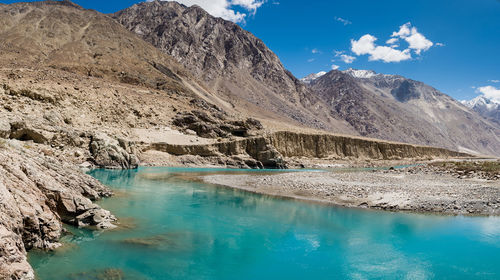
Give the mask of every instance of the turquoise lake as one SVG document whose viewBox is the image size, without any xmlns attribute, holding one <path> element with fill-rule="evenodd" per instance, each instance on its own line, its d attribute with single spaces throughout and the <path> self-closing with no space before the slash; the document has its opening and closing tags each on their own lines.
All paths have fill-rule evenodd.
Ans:
<svg viewBox="0 0 500 280">
<path fill-rule="evenodd" d="M 500 217 L 460 217 L 413 214 L 351 209 L 270 197 L 203 183 L 195 179 L 200 173 L 275 172 L 279 171 L 254 171 L 178 168 L 140 168 L 126 171 L 94 170 L 90 174 L 112 188 L 117 196 L 97 202 L 103 207 L 113 212 L 125 226 L 121 229 L 101 232 L 67 227 L 73 234 L 64 237 L 65 247 L 57 252 L 30 252 L 29 259 L 40 280 L 75 279 L 500 279 Z M 125 277 L 99 277 L 98 273 L 111 269 L 122 272 Z"/>
</svg>

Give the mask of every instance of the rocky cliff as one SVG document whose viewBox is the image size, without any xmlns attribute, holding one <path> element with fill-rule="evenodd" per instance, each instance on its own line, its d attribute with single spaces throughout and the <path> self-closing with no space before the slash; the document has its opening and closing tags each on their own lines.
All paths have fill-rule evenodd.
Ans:
<svg viewBox="0 0 500 280">
<path fill-rule="evenodd" d="M 77 226 L 94 226 L 100 228 L 106 228 L 113 227 L 112 223 L 116 220 L 112 214 L 96 205 L 93 201 L 112 195 L 111 191 L 102 185 L 98 181 L 76 169 L 73 165 L 63 163 L 56 159 L 44 156 L 32 151 L 29 146 L 16 140 L 0 140 L 0 270 L 0 279 L 34 279 L 33 271 L 27 261 L 26 256 L 26 250 L 35 248 L 42 249 L 54 249 L 61 245 L 57 242 L 62 232 L 62 221 Z"/>
</svg>

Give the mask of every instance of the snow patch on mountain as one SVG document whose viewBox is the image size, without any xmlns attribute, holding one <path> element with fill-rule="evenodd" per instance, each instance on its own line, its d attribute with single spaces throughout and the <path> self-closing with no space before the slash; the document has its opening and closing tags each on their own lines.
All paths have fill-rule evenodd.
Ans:
<svg viewBox="0 0 500 280">
<path fill-rule="evenodd" d="M 479 107 L 485 107 L 489 109 L 492 109 L 497 108 L 500 106 L 500 102 L 497 101 L 493 99 L 490 99 L 484 96 L 485 95 L 481 95 L 469 100 L 464 100 L 460 101 L 461 103 L 470 108 Z"/>
<path fill-rule="evenodd" d="M 359 78 L 371 78 L 378 75 L 380 75 L 371 70 L 361 70 L 350 68 L 342 72 L 351 75 L 352 77 Z"/>
<path fill-rule="evenodd" d="M 300 80 L 305 83 L 308 84 L 326 74 L 328 72 L 322 71 L 321 71 L 317 73 L 313 73 L 301 79 Z"/>
<path fill-rule="evenodd" d="M 484 117 L 493 119 L 500 122 L 500 102 L 494 98 L 489 98 L 483 94 L 476 97 L 470 100 L 465 100 L 459 101 L 464 105 L 469 108 L 475 111 Z"/>
</svg>

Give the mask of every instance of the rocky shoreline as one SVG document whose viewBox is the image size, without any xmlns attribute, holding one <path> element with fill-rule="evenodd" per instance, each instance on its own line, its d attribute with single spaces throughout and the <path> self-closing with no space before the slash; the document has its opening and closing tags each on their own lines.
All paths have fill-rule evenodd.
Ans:
<svg viewBox="0 0 500 280">
<path fill-rule="evenodd" d="M 16 140 L 2 141 L 0 143 L 0 247 L 0 279 L 35 279 L 34 272 L 27 260 L 26 251 L 33 249 L 53 250 L 61 245 L 58 241 L 63 231 L 62 222 L 81 227 L 94 227 L 100 229 L 112 228 L 116 218 L 108 211 L 103 209 L 93 202 L 103 197 L 112 196 L 112 191 L 90 176 L 85 174 L 72 164 L 68 164 L 36 152 L 27 144 Z"/>
<path fill-rule="evenodd" d="M 450 174 L 432 173 L 430 168 L 416 166 L 405 169 L 361 171 L 295 172 L 267 175 L 212 175 L 201 177 L 206 182 L 236 188 L 257 193 L 324 203 L 348 207 L 379 209 L 391 211 L 401 211 L 458 215 L 500 215 L 500 180 L 464 179 L 457 178 Z"/>
</svg>

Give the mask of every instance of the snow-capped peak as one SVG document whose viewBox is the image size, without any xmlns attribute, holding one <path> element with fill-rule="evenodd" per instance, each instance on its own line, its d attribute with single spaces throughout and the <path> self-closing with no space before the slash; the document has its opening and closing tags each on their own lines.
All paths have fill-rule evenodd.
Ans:
<svg viewBox="0 0 500 280">
<path fill-rule="evenodd" d="M 300 80 L 305 83 L 308 84 L 326 74 L 326 72 L 325 71 L 321 71 L 317 73 L 313 73 L 301 79 Z"/>
<path fill-rule="evenodd" d="M 351 75 L 352 77 L 359 78 L 370 78 L 378 75 L 377 73 L 371 70 L 359 70 L 351 68 L 347 69 L 342 72 Z"/>
<path fill-rule="evenodd" d="M 487 110 L 491 110 L 498 109 L 500 105 L 500 102 L 497 101 L 493 99 L 488 98 L 484 95 L 480 95 L 470 100 L 462 100 L 461 103 L 468 107 L 473 109 L 476 108 L 481 107 Z"/>
</svg>

